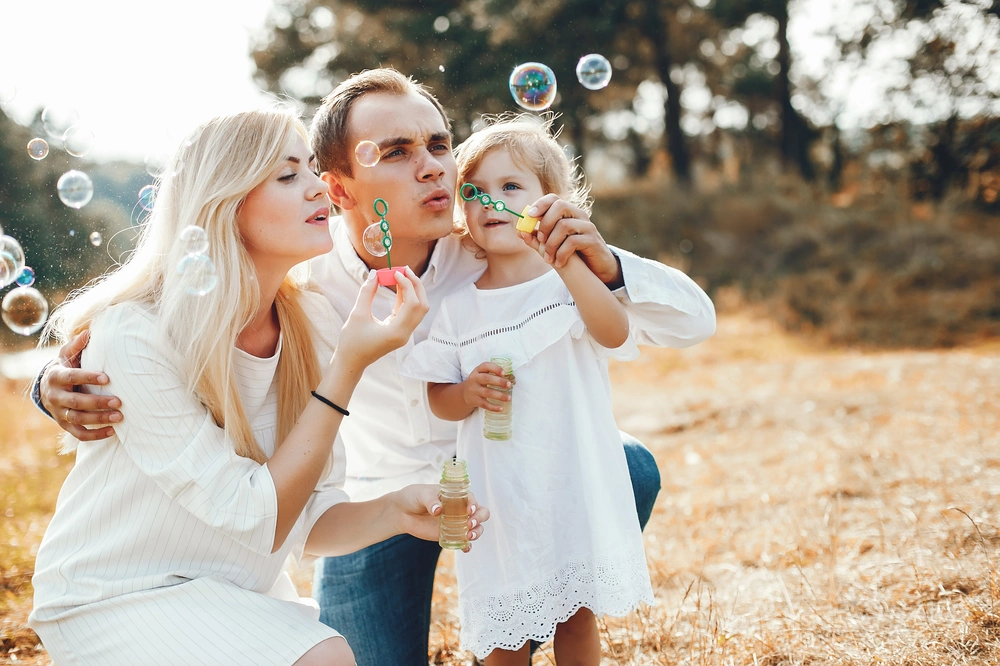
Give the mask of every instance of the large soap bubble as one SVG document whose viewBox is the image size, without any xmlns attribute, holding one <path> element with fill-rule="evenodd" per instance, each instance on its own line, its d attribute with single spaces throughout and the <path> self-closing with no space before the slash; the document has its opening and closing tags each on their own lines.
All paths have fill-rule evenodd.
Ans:
<svg viewBox="0 0 1000 666">
<path fill-rule="evenodd" d="M 606 87 L 610 82 L 612 75 L 611 63 L 602 55 L 593 53 L 583 56 L 578 62 L 576 68 L 576 74 L 579 81 L 584 87 L 590 90 L 597 90 Z"/>
<path fill-rule="evenodd" d="M 215 288 L 218 280 L 213 262 L 206 256 L 202 254 L 188 254 L 179 263 L 177 269 L 178 273 L 181 277 L 181 283 L 184 290 L 187 294 L 195 296 L 204 296 Z"/>
<path fill-rule="evenodd" d="M 203 254 L 208 250 L 209 244 L 207 234 L 203 228 L 195 225 L 188 225 L 179 234 L 179 240 L 183 254 Z"/>
<path fill-rule="evenodd" d="M 365 140 L 358 143 L 355 149 L 355 157 L 360 165 L 369 168 L 376 166 L 380 160 L 380 151 L 378 145 L 370 140 Z"/>
<path fill-rule="evenodd" d="M 94 190 L 92 180 L 84 173 L 74 169 L 63 174 L 57 182 L 57 189 L 60 200 L 66 205 L 73 208 L 80 209 L 92 199 Z"/>
<path fill-rule="evenodd" d="M 143 187 L 138 193 L 138 202 L 142 209 L 146 211 L 150 211 L 153 209 L 158 191 L 156 186 L 151 184 Z"/>
<path fill-rule="evenodd" d="M 7 293 L 0 304 L 3 322 L 14 332 L 24 336 L 31 335 L 44 326 L 48 316 L 48 303 L 42 294 L 32 287 L 22 286 L 14 289 Z"/>
<path fill-rule="evenodd" d="M 526 109 L 533 111 L 541 111 L 549 108 L 555 99 L 557 88 L 556 78 L 552 70 L 546 65 L 536 62 L 529 62 L 517 66 L 510 75 L 509 88 L 512 95 L 517 104 Z"/>
<path fill-rule="evenodd" d="M 388 250 L 384 245 L 384 233 L 379 223 L 373 223 L 366 228 L 363 234 L 363 243 L 366 250 L 374 257 L 381 257 L 386 255 Z"/>
<path fill-rule="evenodd" d="M 27 143 L 27 151 L 30 157 L 36 161 L 44 159 L 49 154 L 49 147 L 47 142 L 41 138 L 34 138 Z"/>
<path fill-rule="evenodd" d="M 25 259 L 23 250 L 17 240 L 9 236 L 0 236 L 0 288 L 4 287 L 12 283 L 20 274 L 24 268 L 25 264 Z"/>
<path fill-rule="evenodd" d="M 50 105 L 43 110 L 41 118 L 44 129 L 49 136 L 58 139 L 62 139 L 68 130 L 79 122 L 79 116 L 76 110 L 70 107 L 58 105 Z"/>
<path fill-rule="evenodd" d="M 88 154 L 91 150 L 95 142 L 95 137 L 94 133 L 85 127 L 78 125 L 74 125 L 67 130 L 63 137 L 63 142 L 66 152 L 77 157 L 82 157 Z"/>
</svg>

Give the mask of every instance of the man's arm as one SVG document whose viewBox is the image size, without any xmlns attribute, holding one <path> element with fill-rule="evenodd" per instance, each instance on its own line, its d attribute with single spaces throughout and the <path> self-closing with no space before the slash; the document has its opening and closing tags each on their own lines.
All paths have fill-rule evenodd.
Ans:
<svg viewBox="0 0 1000 666">
<path fill-rule="evenodd" d="M 117 396 L 106 396 L 80 392 L 75 388 L 84 385 L 105 385 L 110 381 L 105 373 L 85 371 L 80 368 L 80 354 L 89 341 L 89 331 L 83 331 L 61 347 L 57 358 L 42 368 L 32 387 L 32 398 L 36 406 L 56 422 L 58 426 L 81 441 L 93 441 L 111 437 L 114 433 L 114 427 L 90 428 L 85 427 L 121 422 L 123 416 L 118 409 L 122 404 Z"/>
<path fill-rule="evenodd" d="M 637 343 L 677 348 L 692 346 L 714 335 L 716 323 L 714 306 L 703 289 L 681 271 L 607 245 L 585 212 L 554 195 L 547 195 L 536 202 L 528 214 L 541 218 L 535 237 L 544 245 L 543 258 L 557 268 L 563 267 L 573 254 L 578 254 L 598 278 L 618 296 L 625 308 Z"/>
</svg>

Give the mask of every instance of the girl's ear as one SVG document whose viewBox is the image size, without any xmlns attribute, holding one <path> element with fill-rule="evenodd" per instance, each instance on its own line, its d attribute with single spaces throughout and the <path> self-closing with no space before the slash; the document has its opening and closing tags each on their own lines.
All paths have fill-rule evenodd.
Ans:
<svg viewBox="0 0 1000 666">
<path fill-rule="evenodd" d="M 328 171 L 321 173 L 321 179 L 328 185 L 330 201 L 341 210 L 349 210 L 356 206 L 356 201 L 348 191 L 345 186 L 345 178 Z"/>
</svg>

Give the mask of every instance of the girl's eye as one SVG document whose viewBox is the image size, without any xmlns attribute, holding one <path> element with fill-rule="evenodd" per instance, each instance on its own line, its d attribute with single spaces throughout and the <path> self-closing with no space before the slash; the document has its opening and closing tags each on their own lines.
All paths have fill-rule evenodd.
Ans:
<svg viewBox="0 0 1000 666">
<path fill-rule="evenodd" d="M 502 187 L 503 191 L 508 191 L 512 190 L 521 189 L 520 188 L 517 184 L 513 183 L 507 183 Z"/>
</svg>

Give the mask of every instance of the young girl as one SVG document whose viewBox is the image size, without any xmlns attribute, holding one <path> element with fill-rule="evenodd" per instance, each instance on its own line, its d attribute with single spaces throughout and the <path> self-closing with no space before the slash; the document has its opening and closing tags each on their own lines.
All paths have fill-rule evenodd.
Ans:
<svg viewBox="0 0 1000 666">
<path fill-rule="evenodd" d="M 586 219 L 586 198 L 568 161 L 546 126 L 526 119 L 500 121 L 470 137 L 457 151 L 459 186 L 468 183 L 506 206 L 482 205 L 482 199 L 466 202 L 463 211 L 468 232 L 488 266 L 477 282 L 444 299 L 426 340 L 415 347 L 405 362 L 402 373 L 428 381 L 429 406 L 439 418 L 461 421 L 457 456 L 466 460 L 473 491 L 492 511 L 491 527 L 470 554 L 457 559 L 462 644 L 490 666 L 529 663 L 529 641 L 555 640 L 556 659 L 561 663 L 600 664 L 600 645 L 596 614 L 626 615 L 641 602 L 653 601 L 627 464 L 612 413 L 607 358 L 630 359 L 637 354 L 623 306 L 575 253 L 559 268 L 535 235 L 516 231 L 514 213 L 533 203 L 539 217 L 559 195 L 572 205 L 559 205 L 567 214 Z M 502 405 L 491 401 L 511 401 L 513 436 L 505 442 L 484 438 L 484 413 L 502 411 Z M 509 358 L 517 386 L 490 359 L 497 356 Z"/>
</svg>

